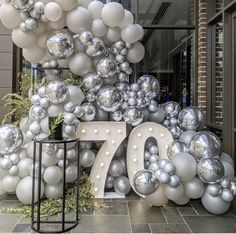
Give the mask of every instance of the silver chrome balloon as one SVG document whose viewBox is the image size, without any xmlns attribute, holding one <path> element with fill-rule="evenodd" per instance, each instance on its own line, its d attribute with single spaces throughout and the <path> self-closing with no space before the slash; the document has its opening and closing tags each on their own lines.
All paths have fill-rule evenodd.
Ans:
<svg viewBox="0 0 236 234">
<path fill-rule="evenodd" d="M 170 125 L 169 130 L 172 135 L 174 139 L 178 139 L 182 133 L 182 130 L 177 126 L 171 126 Z"/>
<path fill-rule="evenodd" d="M 0 154 L 4 155 L 5 154 L 9 154 L 17 151 L 21 146 L 23 142 L 23 136 L 21 130 L 15 126 L 11 124 L 5 124 L 1 126 L 0 127 Z"/>
<path fill-rule="evenodd" d="M 179 153 L 184 152 L 188 153 L 186 152 L 188 152 L 188 148 L 187 147 L 184 143 L 178 141 L 174 141 L 170 143 L 168 147 L 167 152 L 168 156 L 170 159 Z"/>
<path fill-rule="evenodd" d="M 10 0 L 11 5 L 16 9 L 18 10 L 27 11 L 31 9 L 32 9 L 34 2 L 35 1 L 29 0 Z"/>
<path fill-rule="evenodd" d="M 140 77 L 137 82 L 140 86 L 140 89 L 144 91 L 147 97 L 153 98 L 157 96 L 160 90 L 160 86 L 159 82 L 154 76 L 148 75 L 144 75 Z"/>
<path fill-rule="evenodd" d="M 93 121 L 95 119 L 97 111 L 96 112 L 96 107 L 91 103 L 83 103 L 81 106 L 83 110 L 84 115 L 80 118 L 84 121 Z"/>
<path fill-rule="evenodd" d="M 116 73 L 117 65 L 115 61 L 109 58 L 104 58 L 100 60 L 99 61 L 96 66 L 96 68 L 98 75 L 99 75 L 104 78 L 106 78 L 114 76 Z"/>
<path fill-rule="evenodd" d="M 47 47 L 50 54 L 51 56 L 52 54 L 53 58 L 61 59 L 66 58 L 70 56 L 74 53 L 74 43 L 72 35 L 66 30 L 62 30 L 60 31 L 55 31 L 51 34 L 48 36 L 47 43 Z"/>
<path fill-rule="evenodd" d="M 64 82 L 60 81 L 51 81 L 46 84 L 45 92 L 45 96 L 48 97 L 50 102 L 54 104 L 58 104 L 64 102 L 66 99 L 68 95 L 68 89 Z"/>
<path fill-rule="evenodd" d="M 205 122 L 204 114 L 203 113 L 199 108 L 195 107 L 187 107 L 180 112 L 178 119 L 179 125 L 182 130 L 186 131 L 190 130 L 192 131 L 201 130 L 202 126 L 204 126 Z"/>
<path fill-rule="evenodd" d="M 114 179 L 114 189 L 116 192 L 117 193 L 122 195 L 126 195 L 130 192 L 131 188 L 131 186 L 129 182 L 129 179 L 126 177 L 122 175 Z"/>
<path fill-rule="evenodd" d="M 215 197 L 219 196 L 221 194 L 222 190 L 221 186 L 217 183 L 215 184 L 211 184 L 206 187 L 206 192 L 212 196 Z"/>
<path fill-rule="evenodd" d="M 117 111 L 122 104 L 123 98 L 122 92 L 117 88 L 109 85 L 104 87 L 98 92 L 97 97 L 97 103 L 100 108 L 108 112 L 113 112 Z"/>
<path fill-rule="evenodd" d="M 87 31 L 84 31 L 79 34 L 79 39 L 82 44 L 85 45 L 91 44 L 93 40 L 93 34 L 92 36 L 91 32 Z"/>
<path fill-rule="evenodd" d="M 220 156 L 222 151 L 222 144 L 219 138 L 219 137 L 212 133 L 211 132 L 203 131 L 204 132 L 200 132 L 193 136 L 190 142 L 189 147 L 190 153 L 194 156 L 196 160 L 200 160 L 201 158 L 206 157 L 208 158 L 216 156 Z"/>
<path fill-rule="evenodd" d="M 88 168 L 86 167 L 91 167 L 93 164 L 95 160 L 95 154 L 92 150 L 88 149 L 85 149 L 81 151 L 79 156 L 80 158 L 80 162 L 83 167 Z"/>
<path fill-rule="evenodd" d="M 108 189 L 112 189 L 114 186 L 114 177 L 109 175 L 108 174 L 106 180 L 105 184 L 105 188 Z"/>
<path fill-rule="evenodd" d="M 136 126 L 140 124 L 141 122 L 142 124 L 143 118 L 143 114 L 141 110 L 136 107 L 128 107 L 123 116 L 124 119 L 126 123 L 133 125 L 131 126 Z"/>
<path fill-rule="evenodd" d="M 177 103 L 173 101 L 170 101 L 165 103 L 164 102 L 163 107 L 164 111 L 167 119 L 173 118 L 177 118 L 181 110 L 180 105 Z"/>
<path fill-rule="evenodd" d="M 37 105 L 34 105 L 30 108 L 29 113 L 30 118 L 33 120 L 40 120 L 44 118 L 45 116 L 46 118 L 46 110 L 42 108 L 39 104 L 35 104 Z"/>
<path fill-rule="evenodd" d="M 202 181 L 207 183 L 209 184 L 213 184 L 218 182 L 223 178 L 224 174 L 224 167 L 220 160 L 215 158 L 201 158 L 197 165 L 197 172 L 199 177 Z"/>
<path fill-rule="evenodd" d="M 117 121 L 117 122 L 122 120 L 123 116 L 123 115 L 121 111 L 117 111 L 113 113 L 112 114 L 112 120 Z"/>
<path fill-rule="evenodd" d="M 105 49 L 105 45 L 103 41 L 101 39 L 94 37 L 91 44 L 90 42 L 86 47 L 86 54 L 92 57 L 96 57 L 101 55 L 104 54 Z"/>
<path fill-rule="evenodd" d="M 149 195 L 156 191 L 158 187 L 159 183 L 155 176 L 153 172 L 148 170 L 141 170 L 134 175 L 133 182 L 134 189 L 138 194 L 143 195 Z"/>
<path fill-rule="evenodd" d="M 85 91 L 90 92 L 96 92 L 100 90 L 103 84 L 103 79 L 96 73 L 88 73 L 87 75 L 83 77 L 83 87 Z"/>
</svg>

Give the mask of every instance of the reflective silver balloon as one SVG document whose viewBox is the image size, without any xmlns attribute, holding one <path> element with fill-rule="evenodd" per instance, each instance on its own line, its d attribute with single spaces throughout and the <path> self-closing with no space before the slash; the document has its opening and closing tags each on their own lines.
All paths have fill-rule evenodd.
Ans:
<svg viewBox="0 0 236 234">
<path fill-rule="evenodd" d="M 58 104 L 64 102 L 66 99 L 68 95 L 68 89 L 64 82 L 60 81 L 51 81 L 46 84 L 45 92 L 45 96 L 48 97 L 49 101 L 54 104 Z"/>
<path fill-rule="evenodd" d="M 112 114 L 112 120 L 117 121 L 117 122 L 122 120 L 123 116 L 123 115 L 121 111 L 117 111 L 113 113 Z"/>
<path fill-rule="evenodd" d="M 113 160 L 110 164 L 109 170 L 109 174 L 114 177 L 116 177 L 120 176 L 123 172 L 123 168 L 122 163 L 118 160 Z"/>
<path fill-rule="evenodd" d="M 169 130 L 172 135 L 174 139 L 178 139 L 182 133 L 182 130 L 177 126 L 171 126 L 170 125 Z"/>
<path fill-rule="evenodd" d="M 164 184 L 168 184 L 170 181 L 170 175 L 166 172 L 163 171 L 157 178 L 158 179 L 160 183 Z"/>
<path fill-rule="evenodd" d="M 81 118 L 83 121 L 93 121 L 95 119 L 96 115 L 96 107 L 91 103 L 83 103 L 81 106 L 83 110 L 84 114 Z"/>
<path fill-rule="evenodd" d="M 25 11 L 31 9 L 34 3 L 34 1 L 30 0 L 10 0 L 11 5 L 16 9 L 18 10 L 22 10 Z"/>
<path fill-rule="evenodd" d="M 167 102 L 163 104 L 163 108 L 165 112 L 166 118 L 177 118 L 181 110 L 181 108 L 179 104 L 173 101 L 168 101 L 170 102 Z"/>
<path fill-rule="evenodd" d="M 149 170 L 154 172 L 160 169 L 160 166 L 158 162 L 155 162 L 151 163 L 148 169 Z"/>
<path fill-rule="evenodd" d="M 126 46 L 124 42 L 122 41 L 119 41 L 115 42 L 115 44 L 113 46 L 120 51 L 124 49 Z"/>
<path fill-rule="evenodd" d="M 37 104 L 35 105 L 34 105 L 30 108 L 29 113 L 30 118 L 33 120 L 40 120 L 44 118 L 45 116 L 46 118 L 46 110 L 41 107 L 41 106 Z"/>
<path fill-rule="evenodd" d="M 23 142 L 23 136 L 21 130 L 15 126 L 11 124 L 5 124 L 1 126 L 0 127 L 0 154 L 9 154 L 17 151 L 21 146 Z"/>
<path fill-rule="evenodd" d="M 204 157 L 208 157 L 220 156 L 222 151 L 222 144 L 219 138 L 214 134 L 210 132 L 202 131 L 204 132 L 200 132 L 193 136 L 190 142 L 189 147 L 190 153 L 194 156 L 196 160 L 198 160 Z"/>
<path fill-rule="evenodd" d="M 174 188 L 179 186 L 180 182 L 180 180 L 178 176 L 176 175 L 171 175 L 170 177 L 170 181 L 168 185 L 169 185 L 169 186 Z"/>
<path fill-rule="evenodd" d="M 231 184 L 231 183 L 230 179 L 226 176 L 224 176 L 221 181 L 220 183 L 221 187 L 225 189 L 230 188 Z"/>
<path fill-rule="evenodd" d="M 142 170 L 138 172 L 134 175 L 133 182 L 134 189 L 138 194 L 145 195 L 149 195 L 156 191 L 158 187 L 159 183 L 155 176 L 153 172 L 148 170 Z"/>
<path fill-rule="evenodd" d="M 72 35 L 66 30 L 63 30 L 59 31 L 55 31 L 51 34 L 48 36 L 47 43 L 47 47 L 50 54 L 51 55 L 55 58 L 60 59 L 66 58 L 70 56 L 74 53 L 74 43 Z"/>
<path fill-rule="evenodd" d="M 103 84 L 103 82 L 102 78 L 98 75 L 96 74 L 98 73 L 89 73 L 84 77 L 83 78 L 83 89 L 84 87 L 85 91 L 92 92 L 96 92 L 100 90 Z"/>
<path fill-rule="evenodd" d="M 120 176 L 116 178 L 115 177 L 114 184 L 114 188 L 116 192 L 117 193 L 122 195 L 126 195 L 130 192 L 131 188 L 131 186 L 129 182 L 129 179 L 126 177 L 122 175 Z"/>
<path fill-rule="evenodd" d="M 100 77 L 106 78 L 114 76 L 116 72 L 117 66 L 116 62 L 113 60 L 108 58 L 104 58 L 100 60 L 99 61 L 96 66 L 96 68 L 98 75 L 102 76 Z"/>
<path fill-rule="evenodd" d="M 233 191 L 233 195 L 236 196 L 236 181 L 231 181 L 231 188 L 230 186 L 232 193 Z"/>
<path fill-rule="evenodd" d="M 91 32 L 87 31 L 84 31 L 79 34 L 79 39 L 82 44 L 85 45 L 91 44 L 93 40 L 93 34 L 92 36 Z"/>
<path fill-rule="evenodd" d="M 25 23 L 25 27 L 29 30 L 33 30 L 37 28 L 38 25 L 36 20 L 33 18 L 27 18 L 24 23 Z"/>
<path fill-rule="evenodd" d="M 120 90 L 113 86 L 111 86 L 109 85 L 104 87 L 98 92 L 97 97 L 97 103 L 100 108 L 108 112 L 113 112 L 117 110 L 122 104 L 123 98 L 122 93 Z"/>
<path fill-rule="evenodd" d="M 88 149 L 83 149 L 85 150 L 80 151 L 80 156 L 79 154 L 81 166 L 86 167 L 84 168 L 90 167 L 92 166 L 95 160 L 95 154 L 92 150 Z"/>
<path fill-rule="evenodd" d="M 212 196 L 215 197 L 219 196 L 221 194 L 222 190 L 221 186 L 217 183 L 216 184 L 212 184 L 207 186 L 206 188 L 206 192 Z"/>
<path fill-rule="evenodd" d="M 213 184 L 218 182 L 223 178 L 224 174 L 224 167 L 220 160 L 215 158 L 201 158 L 197 165 L 197 172 L 199 177 L 202 181 L 207 183 L 209 184 Z"/>
<path fill-rule="evenodd" d="M 124 119 L 126 123 L 133 125 L 131 126 L 136 126 L 140 124 L 141 122 L 142 124 L 143 118 L 143 114 L 141 110 L 136 107 L 128 107 L 128 108 L 125 112 L 123 116 Z"/>
<path fill-rule="evenodd" d="M 121 82 L 117 84 L 116 83 L 116 87 L 120 90 L 124 92 L 126 92 L 130 91 L 130 84 L 127 82 Z"/>
<path fill-rule="evenodd" d="M 104 42 L 101 39 L 94 37 L 91 43 L 88 44 L 86 48 L 86 54 L 92 57 L 96 57 L 101 55 L 104 54 L 105 46 Z"/>
<path fill-rule="evenodd" d="M 180 126 L 182 130 L 186 131 L 189 130 L 193 131 L 200 130 L 205 123 L 204 116 L 203 112 L 198 108 L 196 107 L 187 107 L 181 111 L 178 118 L 179 126 Z"/>
<path fill-rule="evenodd" d="M 95 101 L 96 97 L 97 96 L 93 93 L 88 92 L 88 94 L 87 92 L 85 97 L 88 102 L 92 102 Z"/>
<path fill-rule="evenodd" d="M 188 153 L 186 152 L 188 152 L 188 148 L 187 147 L 184 143 L 178 141 L 174 141 L 170 143 L 168 147 L 167 152 L 168 156 L 170 159 L 179 153 L 184 152 Z"/>
<path fill-rule="evenodd" d="M 140 77 L 137 82 L 140 86 L 141 90 L 143 90 L 145 93 L 147 97 L 153 98 L 157 96 L 160 90 L 160 86 L 159 82 L 154 76 L 148 75 L 144 75 Z"/>
</svg>

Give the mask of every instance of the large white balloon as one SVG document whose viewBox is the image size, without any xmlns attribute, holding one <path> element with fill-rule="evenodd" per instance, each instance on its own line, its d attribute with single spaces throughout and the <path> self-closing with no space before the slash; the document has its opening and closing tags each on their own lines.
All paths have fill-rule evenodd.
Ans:
<svg viewBox="0 0 236 234">
<path fill-rule="evenodd" d="M 97 19 L 101 18 L 101 13 L 104 6 L 104 4 L 102 2 L 98 1 L 92 1 L 88 6 L 88 10 L 92 16 L 93 19 Z"/>
<path fill-rule="evenodd" d="M 30 170 L 33 164 L 33 160 L 30 158 L 25 158 L 23 159 L 19 162 L 17 166 L 18 166 L 19 172 L 18 170 L 18 175 L 22 178 L 29 175 L 30 174 Z"/>
<path fill-rule="evenodd" d="M 68 27 L 72 32 L 77 33 L 78 33 L 85 29 L 89 29 L 91 24 L 92 19 L 90 13 L 85 9 L 81 7 L 79 7 L 73 10 L 68 13 L 66 19 L 66 23 Z"/>
<path fill-rule="evenodd" d="M 77 5 L 77 0 L 65 0 L 67 1 L 63 0 L 55 0 L 55 2 L 59 4 L 64 11 L 69 11 L 76 7 Z"/>
<path fill-rule="evenodd" d="M 124 18 L 125 14 L 124 7 L 123 9 L 122 5 L 116 2 L 112 2 L 105 4 L 102 10 L 102 18 L 106 25 L 111 26 L 109 27 L 114 27 L 119 26 L 122 22 Z"/>
<path fill-rule="evenodd" d="M 58 4 L 54 2 L 50 2 L 48 3 L 47 3 L 44 9 L 44 14 L 49 21 L 58 21 L 62 16 L 62 9 L 59 4 Z"/>
<path fill-rule="evenodd" d="M 4 191 L 9 192 L 7 193 L 12 193 L 16 191 L 17 184 L 19 183 L 20 179 L 20 177 L 18 176 L 14 176 L 7 174 L 9 175 L 4 176 L 2 180 L 2 184 Z"/>
<path fill-rule="evenodd" d="M 132 48 L 129 49 L 127 55 L 127 61 L 131 63 L 137 63 L 139 62 L 144 58 L 145 52 L 144 46 L 139 42 L 137 42 L 133 44 Z"/>
<path fill-rule="evenodd" d="M 35 46 L 28 48 L 24 48 L 23 51 L 23 55 L 26 60 L 32 63 L 39 63 L 43 58 L 46 52 L 46 50 L 42 48 Z"/>
<path fill-rule="evenodd" d="M 123 20 L 119 27 L 122 28 L 130 24 L 133 24 L 134 20 L 133 14 L 129 11 L 127 10 L 125 10 L 125 15 Z"/>
<path fill-rule="evenodd" d="M 92 62 L 91 58 L 84 53 L 80 52 L 80 53 L 75 54 L 71 59 L 69 63 L 69 67 L 72 73 L 77 74 L 75 75 L 83 76 L 90 72 L 92 68 Z"/>
<path fill-rule="evenodd" d="M 23 32 L 21 29 L 17 28 L 12 31 L 12 39 L 13 41 L 18 47 L 23 48 L 27 48 L 35 46 L 37 41 L 36 34 L 32 32 L 28 31 L 29 32 Z"/>
<path fill-rule="evenodd" d="M 51 166 L 45 169 L 43 177 L 45 182 L 50 185 L 54 185 L 58 184 L 61 180 L 63 175 L 62 174 L 62 170 L 57 166 Z"/>
<path fill-rule="evenodd" d="M 121 32 L 121 36 L 122 40 L 128 43 L 133 43 L 139 40 L 140 38 L 140 33 L 139 29 L 136 25 L 130 24 L 128 25 L 123 28 L 122 28 Z"/>
<path fill-rule="evenodd" d="M 0 8 L 0 17 L 2 24 L 6 27 L 10 29 L 14 29 L 18 27 L 19 27 L 20 23 L 21 23 L 20 12 L 13 7 L 10 3 L 5 3 L 7 2 L 3 3 L 2 4 Z"/>
<path fill-rule="evenodd" d="M 16 190 L 16 195 L 19 200 L 24 204 L 32 204 L 32 193 L 33 181 L 33 177 L 29 176 L 25 177 L 18 183 Z M 35 189 L 34 198 L 34 202 L 37 202 L 38 200 L 38 180 L 36 177 L 35 182 Z M 43 196 L 44 192 L 44 185 L 42 181 L 41 182 L 41 197 Z"/>
<path fill-rule="evenodd" d="M 106 34 L 107 30 L 107 27 L 101 19 L 95 19 L 92 21 L 91 28 L 91 32 L 92 32 L 94 36 L 101 37 L 102 37 Z"/>
</svg>

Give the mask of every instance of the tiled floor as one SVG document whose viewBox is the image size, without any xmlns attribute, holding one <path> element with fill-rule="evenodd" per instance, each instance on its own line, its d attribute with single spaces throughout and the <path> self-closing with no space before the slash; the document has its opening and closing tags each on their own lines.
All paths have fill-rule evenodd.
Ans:
<svg viewBox="0 0 236 234">
<path fill-rule="evenodd" d="M 100 200 L 100 202 L 106 205 L 106 206 L 93 212 L 88 212 L 81 216 L 80 224 L 76 228 L 71 231 L 71 233 L 236 233 L 236 199 L 233 203 L 229 212 L 221 216 L 214 216 L 205 211 L 200 202 L 201 201 L 193 201 L 189 204 L 181 207 L 177 206 L 170 202 L 166 207 L 151 207 L 145 202 L 135 195 L 131 194 L 126 199 L 108 200 Z M 12 215 L 1 213 L 0 214 L 0 232 L 27 233 L 32 232 L 29 224 L 30 220 L 29 218 L 24 218 L 20 215 Z M 13 195 L 3 198 L 0 202 L 0 207 L 17 207 L 18 203 Z M 54 226 L 49 230 L 54 230 Z"/>
</svg>

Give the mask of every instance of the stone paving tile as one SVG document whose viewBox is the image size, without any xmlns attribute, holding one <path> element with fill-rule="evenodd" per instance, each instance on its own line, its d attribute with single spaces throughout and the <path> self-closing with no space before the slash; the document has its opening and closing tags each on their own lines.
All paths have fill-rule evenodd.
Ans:
<svg viewBox="0 0 236 234">
<path fill-rule="evenodd" d="M 166 207 L 162 207 L 161 209 L 168 224 L 169 223 L 177 224 L 184 223 L 184 221 L 182 217 L 177 209 L 178 208 L 169 207 L 171 208 Z"/>
<path fill-rule="evenodd" d="M 4 215 L 6 214 L 0 214 L 0 232 L 12 232 L 12 231 L 14 228 L 16 224 L 17 224 L 21 217 L 21 215 L 10 214 Z"/>
<path fill-rule="evenodd" d="M 194 234 L 195 233 L 235 233 L 236 231 L 236 217 L 232 216 L 184 216 L 184 218 L 186 222 Z"/>
<path fill-rule="evenodd" d="M 152 233 L 191 233 L 191 231 L 186 224 L 150 224 L 151 229 Z"/>
<path fill-rule="evenodd" d="M 184 216 L 191 216 L 198 215 L 198 214 L 193 207 L 179 207 L 177 208 L 181 215 Z"/>
<path fill-rule="evenodd" d="M 7 201 L 2 200 L 1 202 L 0 200 L 0 213 L 4 213 L 2 214 L 6 213 L 7 209 L 14 208 L 12 209 L 18 208 L 20 207 L 20 203 L 19 201 L 11 200 L 5 200 Z"/>
<path fill-rule="evenodd" d="M 130 217 L 131 221 L 131 224 L 138 224 L 157 223 L 166 223 L 165 219 L 160 208 L 158 207 L 152 207 L 147 204 L 148 203 L 142 202 L 129 202 L 128 204 Z"/>
<path fill-rule="evenodd" d="M 15 233 L 26 232 L 24 233 L 28 232 L 27 233 L 31 232 L 31 226 L 28 224 L 17 224 L 13 230 L 12 232 Z"/>
<path fill-rule="evenodd" d="M 151 233 L 150 227 L 149 224 L 133 224 L 131 225 L 132 233 Z"/>
<path fill-rule="evenodd" d="M 106 202 L 101 204 L 104 206 L 99 208 L 93 213 L 96 215 L 128 215 L 128 210 L 127 203 L 125 202 Z"/>
</svg>

